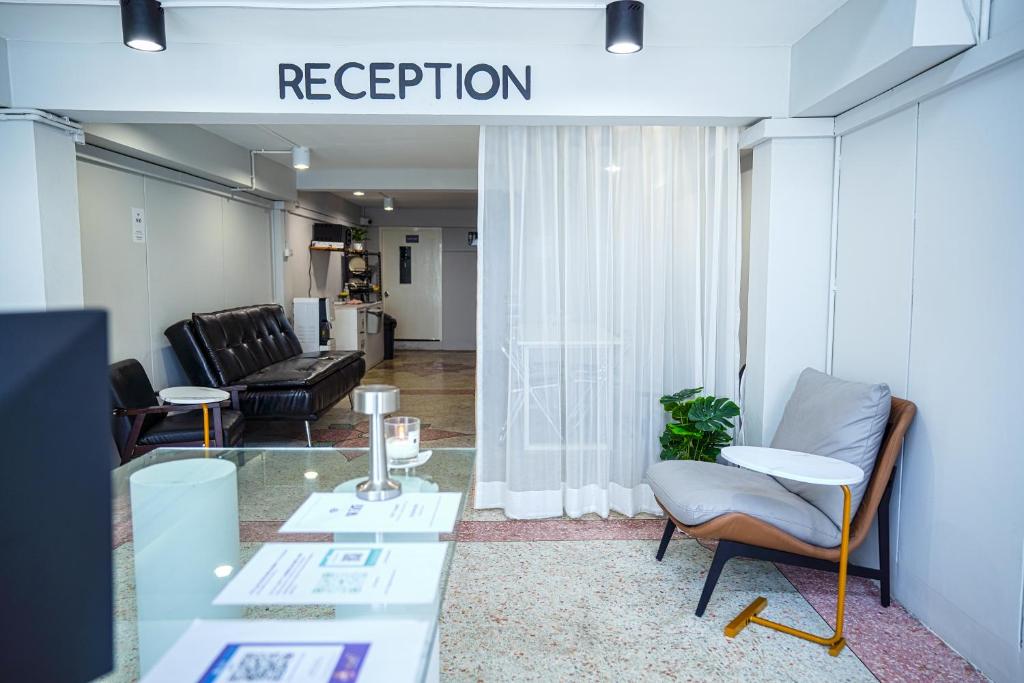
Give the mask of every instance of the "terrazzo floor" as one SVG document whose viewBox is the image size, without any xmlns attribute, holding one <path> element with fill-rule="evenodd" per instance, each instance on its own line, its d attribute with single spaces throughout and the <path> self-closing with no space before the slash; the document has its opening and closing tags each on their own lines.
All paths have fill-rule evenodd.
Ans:
<svg viewBox="0 0 1024 683">
<path fill-rule="evenodd" d="M 441 622 L 441 681 L 742 681 L 753 680 L 816 681 L 979 681 L 988 680 L 897 604 L 882 609 L 874 581 L 850 579 L 846 628 L 848 647 L 834 659 L 822 647 L 752 625 L 732 640 L 721 634 L 726 623 L 755 597 L 763 594 L 770 603 L 764 615 L 816 633 L 828 633 L 834 613 L 835 575 L 743 559 L 728 562 L 703 619 L 693 613 L 713 552 L 713 544 L 703 544 L 677 533 L 661 563 L 653 559 L 665 522 L 653 516 L 533 520 L 509 520 L 498 510 L 474 510 L 470 496 L 460 524 Z M 370 371 L 364 381 L 394 384 L 402 388 L 402 413 L 419 416 L 424 424 L 423 444 L 432 448 L 474 446 L 474 353 L 401 352 L 398 358 Z M 326 414 L 313 428 L 314 445 L 352 448 L 366 445 L 366 424 L 343 403 Z M 304 446 L 302 425 L 258 425 L 247 437 L 247 445 Z M 244 544 L 271 539 L 282 514 L 269 499 L 265 512 L 243 536 Z M 115 552 L 130 558 L 127 542 Z M 132 609 L 125 596 L 117 609 Z"/>
<path fill-rule="evenodd" d="M 421 418 L 421 444 L 426 447 L 473 447 L 475 439 L 475 352 L 400 351 L 393 360 L 385 361 L 369 371 L 363 379 L 364 384 L 377 383 L 396 385 L 401 389 L 401 413 Z M 311 426 L 313 446 L 345 448 L 366 447 L 368 443 L 368 424 L 364 415 L 353 413 L 347 400 L 342 400 Z M 246 444 L 252 446 L 306 446 L 303 423 L 275 422 L 247 425 Z"/>
</svg>

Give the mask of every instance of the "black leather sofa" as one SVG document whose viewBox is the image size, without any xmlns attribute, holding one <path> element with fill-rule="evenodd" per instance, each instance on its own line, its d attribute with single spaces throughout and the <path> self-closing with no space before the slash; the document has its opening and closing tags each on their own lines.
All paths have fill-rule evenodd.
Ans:
<svg viewBox="0 0 1024 683">
<path fill-rule="evenodd" d="M 249 420 L 304 420 L 309 441 L 309 422 L 316 420 L 360 383 L 366 370 L 362 351 L 337 351 L 304 354 L 297 338 L 280 305 L 268 304 L 236 308 L 217 312 L 193 314 L 191 320 L 178 321 L 164 332 L 191 382 L 197 385 L 216 387 L 231 391 L 234 403 Z"/>
</svg>

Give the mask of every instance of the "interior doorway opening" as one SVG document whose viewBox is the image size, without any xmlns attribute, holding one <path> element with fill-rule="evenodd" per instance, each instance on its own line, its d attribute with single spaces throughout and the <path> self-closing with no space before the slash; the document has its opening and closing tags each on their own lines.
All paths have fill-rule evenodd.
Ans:
<svg viewBox="0 0 1024 683">
<path fill-rule="evenodd" d="M 279 304 L 306 352 L 361 352 L 367 369 L 362 383 L 396 384 L 402 391 L 402 413 L 421 418 L 424 446 L 473 447 L 475 439 L 476 282 L 478 126 L 379 126 L 326 124 L 302 125 L 170 125 L 95 124 L 87 127 L 88 144 L 80 148 L 78 161 L 85 303 L 111 310 L 112 359 L 137 358 L 157 388 L 193 383 L 163 330 L 194 314 L 262 304 Z M 341 399 L 312 420 L 249 420 L 245 443 L 256 446 L 366 447 L 366 421 Z M 124 234 L 113 228 L 121 215 L 142 215 L 144 233 L 126 243 Z M 265 153 L 295 148 L 309 149 L 309 169 L 294 171 L 292 154 Z M 223 168 L 240 158 L 244 182 L 231 183 Z M 182 159 L 158 158 L 154 151 L 172 146 L 182 149 Z M 280 201 L 290 189 L 295 199 Z"/>
</svg>

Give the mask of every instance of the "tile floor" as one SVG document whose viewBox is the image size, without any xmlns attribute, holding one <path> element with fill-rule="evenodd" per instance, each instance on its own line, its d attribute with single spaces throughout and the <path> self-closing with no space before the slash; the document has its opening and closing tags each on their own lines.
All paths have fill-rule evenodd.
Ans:
<svg viewBox="0 0 1024 683">
<path fill-rule="evenodd" d="M 473 447 L 475 416 L 475 352 L 400 351 L 394 360 L 384 362 L 368 372 L 363 382 L 395 385 L 401 388 L 401 413 L 421 418 L 421 444 L 431 447 Z M 311 433 L 314 446 L 339 447 L 366 447 L 368 428 L 365 416 L 351 412 L 348 399 L 341 401 L 312 426 Z M 275 422 L 253 424 L 247 429 L 246 443 L 253 446 L 274 445 L 306 446 L 303 423 Z"/>
<path fill-rule="evenodd" d="M 441 650 L 442 681 L 680 680 L 909 681 L 914 682 L 987 680 L 895 602 L 889 609 L 880 607 L 876 583 L 862 579 L 850 579 L 846 628 L 849 647 L 836 659 L 819 647 L 763 628 L 749 627 L 732 641 L 721 634 L 725 624 L 758 594 L 770 599 L 765 616 L 824 634 L 834 618 L 835 575 L 747 560 L 729 562 L 703 619 L 692 614 L 713 550 L 678 533 L 661 564 L 653 559 L 664 522 L 659 518 L 596 518 L 520 521 L 506 519 L 500 510 L 473 510 L 470 504 L 461 523 L 444 611 Z M 424 425 L 423 445 L 438 447 L 474 446 L 474 353 L 455 352 L 406 352 L 370 371 L 364 381 L 394 384 L 402 388 L 402 413 L 421 417 Z M 366 424 L 342 402 L 313 426 L 315 445 L 353 447 L 366 445 Z M 302 425 L 260 425 L 250 438 L 254 444 L 304 445 Z"/>
</svg>

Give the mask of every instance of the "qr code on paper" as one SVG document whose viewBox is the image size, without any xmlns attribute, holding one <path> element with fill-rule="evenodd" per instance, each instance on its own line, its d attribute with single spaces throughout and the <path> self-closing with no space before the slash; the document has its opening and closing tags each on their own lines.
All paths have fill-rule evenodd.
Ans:
<svg viewBox="0 0 1024 683">
<path fill-rule="evenodd" d="M 294 654 L 290 653 L 246 653 L 238 663 L 230 678 L 231 681 L 254 681 L 258 682 L 283 680 L 288 671 L 289 664 Z"/>
<path fill-rule="evenodd" d="M 368 576 L 365 572 L 323 572 L 313 590 L 316 594 L 349 594 L 361 592 Z"/>
</svg>

